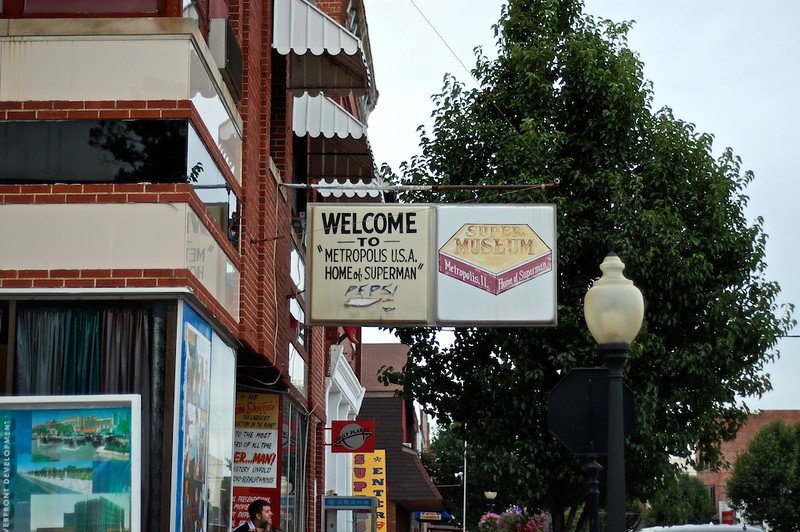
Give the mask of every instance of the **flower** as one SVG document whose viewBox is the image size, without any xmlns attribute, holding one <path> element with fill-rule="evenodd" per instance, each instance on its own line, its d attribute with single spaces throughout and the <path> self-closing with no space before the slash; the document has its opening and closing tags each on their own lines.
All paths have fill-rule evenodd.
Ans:
<svg viewBox="0 0 800 532">
<path fill-rule="evenodd" d="M 500 514 L 489 512 L 483 515 L 478 524 L 478 532 L 550 532 L 551 521 L 549 514 L 545 512 L 537 514 L 529 514 L 526 509 L 516 506 L 511 506 L 507 510 Z"/>
</svg>

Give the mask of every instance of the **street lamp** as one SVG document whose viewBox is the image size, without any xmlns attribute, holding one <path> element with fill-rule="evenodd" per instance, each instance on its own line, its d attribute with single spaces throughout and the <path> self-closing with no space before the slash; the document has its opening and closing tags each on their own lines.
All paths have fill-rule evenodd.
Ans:
<svg viewBox="0 0 800 532">
<path fill-rule="evenodd" d="M 493 513 L 494 507 L 494 502 L 498 493 L 495 491 L 486 491 L 485 490 L 484 495 L 489 502 L 489 511 Z"/>
<path fill-rule="evenodd" d="M 623 276 L 624 264 L 612 250 L 600 266 L 603 273 L 586 294 L 584 301 L 585 320 L 592 335 L 599 345 L 599 350 L 609 371 L 608 438 L 608 528 L 608 532 L 623 532 L 625 528 L 625 475 L 622 368 L 631 344 L 638 333 L 643 320 L 644 306 L 642 294 L 632 281 Z"/>
</svg>

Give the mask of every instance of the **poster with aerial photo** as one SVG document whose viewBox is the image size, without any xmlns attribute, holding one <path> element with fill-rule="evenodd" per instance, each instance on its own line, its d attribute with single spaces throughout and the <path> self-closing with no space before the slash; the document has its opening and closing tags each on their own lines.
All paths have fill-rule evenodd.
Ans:
<svg viewBox="0 0 800 532">
<path fill-rule="evenodd" d="M 0 530 L 92 530 L 139 531 L 139 480 L 140 448 L 138 428 L 140 424 L 139 396 L 50 396 L 46 397 L 0 397 Z"/>
</svg>

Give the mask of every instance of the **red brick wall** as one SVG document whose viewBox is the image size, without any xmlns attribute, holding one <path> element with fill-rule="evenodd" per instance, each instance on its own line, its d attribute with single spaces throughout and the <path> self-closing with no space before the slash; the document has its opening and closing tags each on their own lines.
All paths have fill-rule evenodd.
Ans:
<svg viewBox="0 0 800 532">
<path fill-rule="evenodd" d="M 340 24 L 344 25 L 344 15 L 348 3 L 341 0 L 317 0 L 316 5 L 319 9 L 323 11 Z"/>
<path fill-rule="evenodd" d="M 733 441 L 723 443 L 721 448 L 724 459 L 732 466 L 738 455 L 742 453 L 753 438 L 764 425 L 779 418 L 789 425 L 800 423 L 800 410 L 766 410 L 757 415 L 750 416 Z M 727 501 L 726 483 L 731 473 L 730 469 L 723 469 L 717 472 L 709 471 L 698 471 L 698 476 L 707 487 L 715 487 L 717 501 Z"/>
</svg>

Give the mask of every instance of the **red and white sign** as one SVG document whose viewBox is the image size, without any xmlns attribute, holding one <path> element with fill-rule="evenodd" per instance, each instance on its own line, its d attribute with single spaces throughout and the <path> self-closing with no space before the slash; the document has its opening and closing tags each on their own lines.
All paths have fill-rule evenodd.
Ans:
<svg viewBox="0 0 800 532">
<path fill-rule="evenodd" d="M 361 421 L 349 420 L 347 421 L 332 421 L 331 451 L 335 453 L 366 453 L 373 452 L 375 448 L 374 433 L 375 435 L 375 424 L 373 420 L 365 420 Z"/>
</svg>

